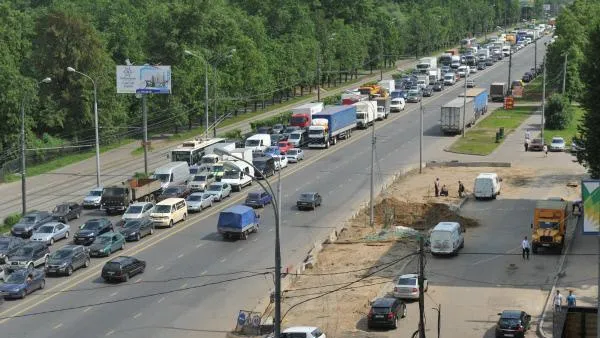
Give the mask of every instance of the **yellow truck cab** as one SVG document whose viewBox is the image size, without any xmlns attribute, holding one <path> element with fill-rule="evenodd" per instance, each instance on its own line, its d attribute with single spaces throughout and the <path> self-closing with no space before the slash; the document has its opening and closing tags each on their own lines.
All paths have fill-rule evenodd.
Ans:
<svg viewBox="0 0 600 338">
<path fill-rule="evenodd" d="M 532 252 L 536 254 L 539 247 L 543 247 L 556 250 L 557 253 L 561 253 L 564 245 L 567 222 L 567 202 L 556 200 L 539 200 L 536 205 L 532 227 Z"/>
</svg>

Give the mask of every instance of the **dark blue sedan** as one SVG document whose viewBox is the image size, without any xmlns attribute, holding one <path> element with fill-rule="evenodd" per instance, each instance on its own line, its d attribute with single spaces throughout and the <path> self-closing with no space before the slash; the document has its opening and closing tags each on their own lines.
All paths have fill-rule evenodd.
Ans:
<svg viewBox="0 0 600 338">
<path fill-rule="evenodd" d="M 263 207 L 272 202 L 272 196 L 269 194 L 265 192 L 249 192 L 245 201 L 245 205 L 255 208 Z"/>
<path fill-rule="evenodd" d="M 0 285 L 0 292 L 4 297 L 5 299 L 16 298 L 25 298 L 28 294 L 45 287 L 45 274 L 42 270 L 34 269 L 21 269 L 13 272 L 6 278 L 5 283 Z"/>
</svg>

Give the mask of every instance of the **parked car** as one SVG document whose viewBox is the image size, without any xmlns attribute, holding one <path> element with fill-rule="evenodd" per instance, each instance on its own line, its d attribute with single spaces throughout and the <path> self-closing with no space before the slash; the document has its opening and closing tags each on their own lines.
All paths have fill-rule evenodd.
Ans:
<svg viewBox="0 0 600 338">
<path fill-rule="evenodd" d="M 272 197 L 269 193 L 262 191 L 258 191 L 260 192 L 249 192 L 247 196 L 244 204 L 251 207 L 255 208 L 264 207 L 272 202 Z"/>
<path fill-rule="evenodd" d="M 103 187 L 98 187 L 93 189 L 84 197 L 83 202 L 82 204 L 84 208 L 99 208 L 101 204 L 101 199 L 103 192 Z"/>
<path fill-rule="evenodd" d="M 8 256 L 14 255 L 12 254 L 28 242 L 19 237 L 9 236 L 0 236 L 0 263 L 5 263 Z"/>
<path fill-rule="evenodd" d="M 319 328 L 310 326 L 299 326 L 297 327 L 291 327 L 286 329 L 281 332 L 281 338 L 326 338 L 326 334 Z"/>
<path fill-rule="evenodd" d="M 120 281 L 127 282 L 129 278 L 139 273 L 143 273 L 146 267 L 146 262 L 133 257 L 125 256 L 120 256 L 110 260 L 104 265 L 101 273 L 101 277 L 107 282 L 119 280 Z"/>
<path fill-rule="evenodd" d="M 185 199 L 191 192 L 188 186 L 183 185 L 180 185 L 176 186 L 172 186 L 165 189 L 163 191 L 157 198 L 158 203 L 159 202 L 166 199 L 171 198 L 183 198 Z"/>
<path fill-rule="evenodd" d="M 207 185 L 208 185 L 216 181 L 215 176 L 213 173 L 208 172 L 204 172 L 196 175 L 192 178 L 188 184 L 189 189 L 192 193 L 195 192 L 204 191 Z"/>
<path fill-rule="evenodd" d="M 213 204 L 214 199 L 214 195 L 207 193 L 193 193 L 187 197 L 186 201 L 188 212 L 196 212 L 201 211 L 206 208 L 211 207 Z"/>
<path fill-rule="evenodd" d="M 28 242 L 21 247 L 12 255 L 8 257 L 7 262 L 8 265 L 18 267 L 26 267 L 32 269 L 41 265 L 45 264 L 48 258 L 49 252 L 48 246 L 42 243 L 36 242 Z"/>
<path fill-rule="evenodd" d="M 79 231 L 74 235 L 74 243 L 84 245 L 91 245 L 95 241 L 96 237 L 100 235 L 108 232 L 113 231 L 114 227 L 112 222 L 106 218 L 100 218 L 98 219 L 92 219 L 87 221 L 81 226 Z"/>
<path fill-rule="evenodd" d="M 443 91 L 445 87 L 443 82 L 442 81 L 438 81 L 433 85 L 432 89 L 435 91 L 440 92 L 438 91 Z"/>
<path fill-rule="evenodd" d="M 51 254 L 45 266 L 45 271 L 47 275 L 57 274 L 63 274 L 69 276 L 76 270 L 82 267 L 87 268 L 90 264 L 90 257 L 88 251 L 84 246 L 78 245 L 66 245 Z"/>
<path fill-rule="evenodd" d="M 396 329 L 398 325 L 398 319 L 405 317 L 407 313 L 406 304 L 403 302 L 395 298 L 378 298 L 371 304 L 371 308 L 367 316 L 367 325 L 369 329 L 376 328 L 389 328 Z"/>
<path fill-rule="evenodd" d="M 467 78 L 466 83 L 467 88 L 471 88 L 475 87 L 475 83 L 473 79 L 468 79 Z"/>
<path fill-rule="evenodd" d="M 137 203 L 130 204 L 122 216 L 123 221 L 124 220 L 138 219 L 145 218 L 149 218 L 153 210 L 154 204 L 150 202 L 135 202 Z"/>
<path fill-rule="evenodd" d="M 432 86 L 426 86 L 426 87 L 422 89 L 422 96 L 425 97 L 431 97 L 433 94 L 433 90 Z"/>
<path fill-rule="evenodd" d="M 115 232 L 107 232 L 97 237 L 93 244 L 90 246 L 89 251 L 91 257 L 109 256 L 109 255 L 118 250 L 125 250 L 125 237 L 121 233 Z"/>
<path fill-rule="evenodd" d="M 308 209 L 315 209 L 322 204 L 322 198 L 320 194 L 316 192 L 305 192 L 300 195 L 297 201 L 297 207 L 299 210 Z"/>
<path fill-rule="evenodd" d="M 525 72 L 522 78 L 522 81 L 525 83 L 531 82 L 529 81 L 533 80 L 533 74 L 529 72 Z"/>
<path fill-rule="evenodd" d="M 45 286 L 45 275 L 42 270 L 34 269 L 21 269 L 12 273 L 8 276 L 3 284 L 0 284 L 0 293 L 5 299 L 18 298 L 23 299 L 29 294 L 39 289 L 43 289 Z"/>
<path fill-rule="evenodd" d="M 398 277 L 395 283 L 393 294 L 394 294 L 394 297 L 402 299 L 419 299 L 419 291 L 418 274 L 405 274 Z M 424 279 L 424 292 L 428 291 L 428 283 L 427 279 Z"/>
<path fill-rule="evenodd" d="M 209 186 L 205 192 L 208 194 L 213 195 L 215 201 L 220 201 L 222 200 L 231 194 L 231 187 L 228 183 L 220 182 L 215 182 Z"/>
<path fill-rule="evenodd" d="M 300 149 L 294 148 L 287 151 L 286 156 L 288 162 L 295 163 L 300 161 L 304 159 L 304 153 L 302 149 Z"/>
<path fill-rule="evenodd" d="M 553 137 L 549 146 L 549 150 L 552 151 L 564 151 L 566 147 L 566 145 L 564 139 L 561 137 Z"/>
<path fill-rule="evenodd" d="M 31 241 L 41 242 L 47 245 L 53 245 L 55 241 L 62 239 L 68 239 L 70 232 L 70 226 L 66 224 L 58 222 L 50 222 L 43 225 L 34 232 L 31 238 Z"/>
<path fill-rule="evenodd" d="M 570 149 L 572 153 L 576 153 L 585 150 L 585 148 L 581 142 L 574 139 L 571 142 Z"/>
<path fill-rule="evenodd" d="M 421 101 L 422 97 L 422 93 L 417 89 L 410 89 L 408 92 L 407 100 L 405 101 L 412 103 L 417 103 Z"/>
<path fill-rule="evenodd" d="M 12 235 L 17 237 L 28 238 L 32 236 L 33 232 L 39 228 L 40 226 L 53 220 L 52 214 L 48 212 L 44 211 L 31 211 L 22 217 L 19 222 L 14 225 L 11 230 Z"/>
<path fill-rule="evenodd" d="M 282 124 L 274 124 L 272 128 L 272 133 L 275 134 L 281 134 L 285 128 L 286 127 Z"/>
<path fill-rule="evenodd" d="M 124 237 L 126 241 L 138 241 L 142 238 L 148 235 L 153 235 L 155 226 L 154 223 L 150 218 L 145 218 L 141 219 L 130 220 L 126 221 L 119 230 L 120 234 Z"/>
<path fill-rule="evenodd" d="M 497 315 L 501 316 L 500 317 L 497 323 L 495 331 L 495 336 L 498 338 L 502 337 L 506 337 L 525 338 L 525 332 L 530 329 L 531 321 L 531 316 L 524 311 L 516 310 L 505 310 Z"/>
<path fill-rule="evenodd" d="M 286 156 L 284 155 L 274 155 L 270 156 L 274 159 L 275 170 L 279 170 L 284 168 L 287 167 L 288 163 L 288 160 Z"/>
<path fill-rule="evenodd" d="M 528 149 L 530 151 L 542 151 L 543 149 L 544 144 L 542 140 L 542 139 L 537 138 L 532 140 L 531 141 L 529 144 Z"/>
<path fill-rule="evenodd" d="M 65 223 L 73 219 L 78 219 L 81 215 L 82 210 L 82 206 L 77 203 L 73 202 L 68 202 L 70 203 L 65 203 L 57 205 L 54 209 L 52 213 L 53 219 L 57 221 Z"/>
</svg>

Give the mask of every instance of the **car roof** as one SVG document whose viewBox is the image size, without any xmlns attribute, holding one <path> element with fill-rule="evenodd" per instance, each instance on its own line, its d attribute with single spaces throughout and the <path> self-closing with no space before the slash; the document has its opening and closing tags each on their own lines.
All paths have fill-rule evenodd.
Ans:
<svg viewBox="0 0 600 338">
<path fill-rule="evenodd" d="M 375 300 L 372 304 L 373 307 L 388 307 L 392 305 L 397 300 L 394 298 L 386 297 L 384 298 L 379 298 Z"/>
<path fill-rule="evenodd" d="M 399 276 L 398 278 L 418 278 L 418 274 L 414 274 L 414 273 L 412 274 L 404 274 Z"/>
<path fill-rule="evenodd" d="M 564 138 L 560 137 L 553 137 L 552 140 L 560 140 L 564 141 Z"/>
<path fill-rule="evenodd" d="M 75 245 L 70 244 L 66 245 L 58 249 L 57 251 L 60 250 L 73 250 L 79 247 L 83 247 L 80 245 Z"/>
<path fill-rule="evenodd" d="M 443 231 L 453 231 L 456 227 L 460 227 L 460 224 L 456 222 L 440 222 L 435 226 L 434 230 Z"/>
<path fill-rule="evenodd" d="M 185 201 L 185 199 L 181 198 L 168 198 L 158 203 L 157 205 L 171 205 L 178 202 L 183 201 Z"/>
<path fill-rule="evenodd" d="M 493 178 L 497 176 L 497 174 L 495 173 L 481 173 L 476 177 L 479 178 Z"/>
<path fill-rule="evenodd" d="M 520 318 L 522 311 L 518 310 L 503 310 L 501 314 L 501 318 Z"/>
<path fill-rule="evenodd" d="M 144 206 L 148 204 L 151 204 L 151 202 L 136 202 L 129 205 L 130 206 Z"/>
<path fill-rule="evenodd" d="M 308 195 L 306 194 L 312 195 L 316 194 L 316 192 L 312 192 L 308 191 L 309 192 L 302 192 L 301 195 Z"/>
<path fill-rule="evenodd" d="M 190 196 L 202 196 L 206 193 L 202 192 L 195 192 L 189 195 Z"/>
<path fill-rule="evenodd" d="M 107 264 L 110 263 L 121 263 L 133 257 L 127 256 L 120 256 L 116 257 L 107 262 Z"/>
<path fill-rule="evenodd" d="M 60 224 L 64 224 L 60 222 L 48 222 L 43 224 L 42 223 L 41 227 L 46 226 L 55 226 Z"/>
<path fill-rule="evenodd" d="M 284 330 L 283 333 L 311 333 L 315 330 L 319 328 L 311 326 L 294 326 L 296 327 L 291 327 Z"/>
<path fill-rule="evenodd" d="M 41 245 L 45 246 L 45 244 L 41 242 L 31 241 L 27 242 L 26 242 L 23 247 L 32 247 L 41 246 Z"/>
</svg>

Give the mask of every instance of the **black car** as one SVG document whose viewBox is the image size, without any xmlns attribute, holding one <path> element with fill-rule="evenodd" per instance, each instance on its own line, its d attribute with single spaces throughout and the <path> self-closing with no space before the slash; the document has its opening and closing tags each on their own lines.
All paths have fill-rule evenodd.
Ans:
<svg viewBox="0 0 600 338">
<path fill-rule="evenodd" d="M 422 96 L 425 97 L 431 97 L 433 94 L 433 87 L 431 86 L 426 86 L 426 87 L 422 89 Z"/>
<path fill-rule="evenodd" d="M 78 245 L 66 245 L 51 254 L 45 267 L 45 271 L 47 275 L 52 275 L 52 274 L 69 276 L 76 270 L 82 267 L 87 268 L 90 264 L 90 257 L 88 251 L 84 246 Z"/>
<path fill-rule="evenodd" d="M 127 282 L 129 278 L 139 273 L 143 273 L 145 269 L 146 265 L 146 261 L 139 260 L 133 257 L 125 256 L 119 256 L 107 262 L 104 266 L 101 273 L 101 277 L 107 282 L 121 280 L 119 281 Z"/>
<path fill-rule="evenodd" d="M 438 92 L 443 91 L 445 87 L 443 81 L 437 81 L 432 87 L 433 91 L 437 91 Z"/>
<path fill-rule="evenodd" d="M 154 222 L 150 219 L 142 218 L 144 219 L 127 220 L 123 225 L 121 229 L 119 229 L 120 233 L 124 236 L 127 241 L 139 241 L 143 237 L 147 235 L 152 235 L 154 231 Z"/>
<path fill-rule="evenodd" d="M 259 169 L 259 171 L 255 172 L 255 178 L 258 179 L 264 179 L 262 178 L 273 176 L 275 172 L 275 162 L 273 157 L 269 156 L 262 156 L 253 158 L 252 162 L 255 167 Z"/>
<path fill-rule="evenodd" d="M 272 133 L 275 134 L 281 134 L 285 128 L 286 127 L 282 124 L 275 124 L 272 128 Z"/>
<path fill-rule="evenodd" d="M 73 202 L 65 203 L 57 205 L 54 209 L 52 213 L 53 219 L 60 222 L 66 223 L 73 219 L 77 219 L 81 216 L 82 208 L 80 204 Z"/>
<path fill-rule="evenodd" d="M 533 81 L 533 74 L 531 72 L 527 72 L 523 75 L 522 80 L 523 82 L 527 83 L 531 81 L 532 79 Z"/>
<path fill-rule="evenodd" d="M 174 186 L 166 188 L 157 198 L 157 201 L 161 201 L 170 198 L 185 198 L 191 194 L 191 192 L 188 186 L 182 185 L 180 186 Z"/>
<path fill-rule="evenodd" d="M 526 331 L 530 328 L 531 322 L 531 316 L 524 311 L 516 310 L 504 310 L 503 312 L 498 314 L 500 317 L 496 327 L 495 334 L 497 338 L 503 337 L 507 337 L 524 338 Z"/>
<path fill-rule="evenodd" d="M 74 239 L 74 243 L 88 246 L 92 244 L 97 237 L 102 234 L 113 230 L 113 224 L 109 219 L 105 218 L 98 219 L 91 219 L 86 222 L 81 226 L 79 231 L 75 234 Z"/>
<path fill-rule="evenodd" d="M 272 128 L 268 126 L 257 127 L 257 134 L 271 134 L 272 132 Z"/>
<path fill-rule="evenodd" d="M 371 304 L 371 308 L 367 317 L 367 325 L 369 329 L 376 328 L 388 328 L 397 329 L 397 322 L 399 318 L 404 318 L 407 312 L 405 303 L 395 298 L 378 298 Z"/>
<path fill-rule="evenodd" d="M 7 258 L 12 255 L 21 247 L 27 242 L 21 238 L 12 236 L 0 236 L 0 263 L 5 263 Z"/>
<path fill-rule="evenodd" d="M 297 206 L 299 210 L 308 209 L 314 209 L 322 204 L 322 198 L 320 194 L 315 192 L 307 192 L 301 194 L 297 202 Z"/>
<path fill-rule="evenodd" d="M 33 232 L 39 228 L 40 226 L 53 220 L 52 214 L 48 212 L 44 211 L 31 211 L 22 217 L 19 222 L 14 225 L 11 230 L 12 235 L 17 237 L 28 238 L 32 236 Z"/>
<path fill-rule="evenodd" d="M 479 62 L 477 65 L 477 70 L 485 70 L 487 67 L 486 63 L 484 62 Z"/>
</svg>

